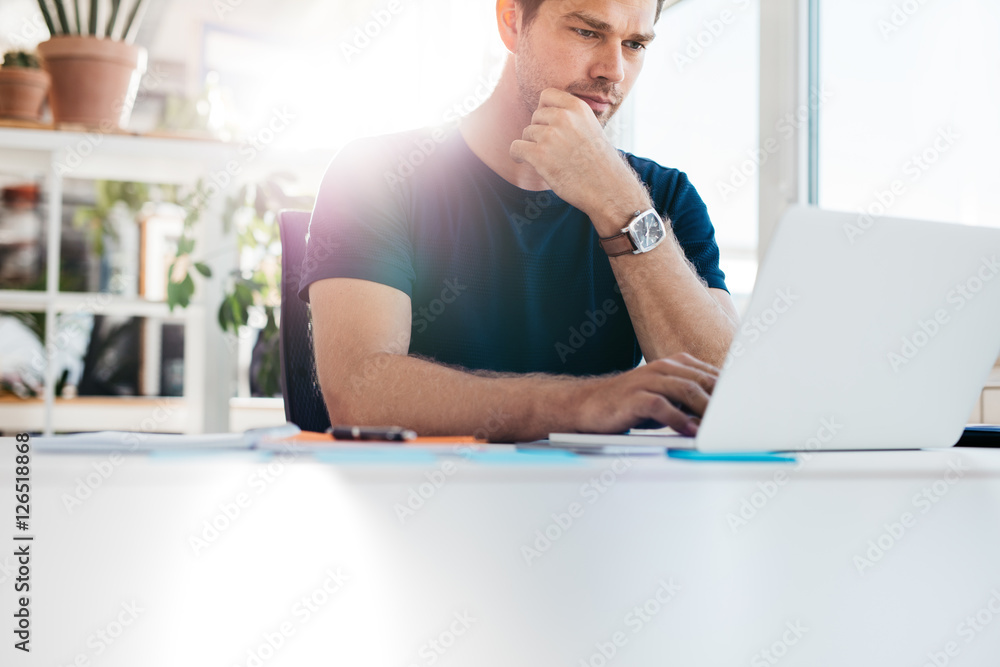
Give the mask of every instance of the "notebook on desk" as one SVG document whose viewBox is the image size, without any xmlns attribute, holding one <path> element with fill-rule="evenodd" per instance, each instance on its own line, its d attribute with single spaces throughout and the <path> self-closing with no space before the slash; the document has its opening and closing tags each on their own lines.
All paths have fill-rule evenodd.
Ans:
<svg viewBox="0 0 1000 667">
<path fill-rule="evenodd" d="M 578 448 L 592 442 L 646 444 L 653 447 L 692 447 L 709 452 L 941 448 L 957 443 L 1000 351 L 1000 229 L 913 220 L 865 217 L 796 206 L 781 221 L 759 273 L 746 315 L 732 345 L 696 439 L 675 435 L 605 436 L 551 433 L 551 444 Z"/>
</svg>

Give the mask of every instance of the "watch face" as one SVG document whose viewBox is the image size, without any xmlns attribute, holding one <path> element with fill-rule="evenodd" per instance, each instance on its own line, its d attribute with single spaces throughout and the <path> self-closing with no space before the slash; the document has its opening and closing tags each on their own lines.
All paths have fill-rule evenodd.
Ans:
<svg viewBox="0 0 1000 667">
<path fill-rule="evenodd" d="M 635 221 L 633 228 L 633 237 L 639 250 L 644 252 L 650 250 L 658 245 L 665 238 L 665 230 L 662 222 L 657 215 L 651 212 Z"/>
</svg>

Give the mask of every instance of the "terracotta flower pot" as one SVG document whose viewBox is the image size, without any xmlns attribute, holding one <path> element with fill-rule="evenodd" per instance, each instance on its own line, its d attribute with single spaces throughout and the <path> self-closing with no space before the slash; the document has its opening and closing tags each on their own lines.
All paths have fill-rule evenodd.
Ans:
<svg viewBox="0 0 1000 667">
<path fill-rule="evenodd" d="M 107 131 L 126 127 L 135 101 L 140 79 L 146 68 L 147 55 L 144 49 L 124 42 L 90 36 L 57 36 L 39 44 L 38 49 L 44 68 L 51 76 L 50 104 L 55 124 L 79 124 Z"/>
<path fill-rule="evenodd" d="M 0 118 L 36 121 L 40 119 L 42 106 L 50 84 L 49 74 L 39 69 L 17 67 L 0 68 Z"/>
</svg>

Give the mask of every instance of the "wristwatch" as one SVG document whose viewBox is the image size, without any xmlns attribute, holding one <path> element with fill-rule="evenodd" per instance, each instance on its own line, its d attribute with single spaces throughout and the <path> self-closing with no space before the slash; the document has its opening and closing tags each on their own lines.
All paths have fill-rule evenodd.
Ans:
<svg viewBox="0 0 1000 667">
<path fill-rule="evenodd" d="M 655 209 L 651 208 L 643 212 L 636 211 L 628 225 L 622 229 L 619 234 L 609 237 L 599 239 L 602 247 L 610 258 L 631 253 L 636 254 L 648 252 L 658 246 L 666 237 L 666 229 L 662 219 Z"/>
</svg>

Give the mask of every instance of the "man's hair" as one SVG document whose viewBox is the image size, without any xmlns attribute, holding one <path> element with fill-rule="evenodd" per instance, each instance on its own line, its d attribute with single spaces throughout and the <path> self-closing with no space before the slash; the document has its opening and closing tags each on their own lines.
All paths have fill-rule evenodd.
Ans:
<svg viewBox="0 0 1000 667">
<path fill-rule="evenodd" d="M 521 7 L 522 13 L 522 22 L 523 26 L 528 26 L 535 16 L 540 6 L 546 0 L 515 0 L 517 4 Z M 657 4 L 654 22 L 659 19 L 665 0 L 657 0 Z"/>
</svg>

